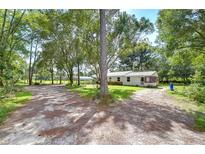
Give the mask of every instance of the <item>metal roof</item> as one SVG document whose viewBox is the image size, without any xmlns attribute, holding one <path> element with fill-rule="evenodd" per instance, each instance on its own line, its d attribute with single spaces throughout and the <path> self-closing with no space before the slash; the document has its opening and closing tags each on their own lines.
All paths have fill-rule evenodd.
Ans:
<svg viewBox="0 0 205 154">
<path fill-rule="evenodd" d="M 133 71 L 123 71 L 119 72 L 110 72 L 106 75 L 110 77 L 115 76 L 126 76 L 126 74 L 128 74 L 132 72 Z"/>
<path fill-rule="evenodd" d="M 127 76 L 158 76 L 156 71 L 149 71 L 145 72 L 132 72 L 126 75 Z"/>
<path fill-rule="evenodd" d="M 112 72 L 108 73 L 107 77 L 108 75 L 108 77 L 117 76 L 158 76 L 156 71 L 152 71 L 140 72 L 124 71 L 120 72 Z"/>
</svg>

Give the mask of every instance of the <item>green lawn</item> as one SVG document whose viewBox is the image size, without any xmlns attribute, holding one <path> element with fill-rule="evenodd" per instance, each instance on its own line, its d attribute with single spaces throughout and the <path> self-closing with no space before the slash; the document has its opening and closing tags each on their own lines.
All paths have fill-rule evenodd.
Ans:
<svg viewBox="0 0 205 154">
<path fill-rule="evenodd" d="M 5 98 L 0 100 L 0 124 L 8 117 L 9 113 L 13 111 L 18 107 L 22 106 L 24 104 L 29 100 L 30 100 L 32 95 L 31 92 L 25 91 L 20 91 L 22 92 L 17 92 L 14 97 L 10 98 Z"/>
<path fill-rule="evenodd" d="M 173 96 L 178 99 L 185 99 L 185 100 L 189 98 L 187 97 L 185 92 L 184 91 L 186 88 L 186 86 L 180 85 L 175 86 L 177 85 L 174 86 L 174 91 L 172 91 L 167 88 L 169 90 L 167 91 L 169 95 Z"/>
<path fill-rule="evenodd" d="M 185 92 L 183 91 L 185 90 L 187 86 L 181 85 L 175 85 L 174 87 L 174 91 L 170 91 L 168 87 L 168 86 L 162 85 L 167 88 L 167 94 L 173 97 L 178 100 L 175 105 L 176 105 L 182 109 L 185 110 L 190 113 L 194 115 L 195 119 L 195 126 L 194 126 L 197 130 L 204 131 L 205 131 L 205 104 L 195 102 L 189 99 Z"/>
<path fill-rule="evenodd" d="M 135 92 L 139 90 L 145 89 L 142 87 L 126 86 L 110 85 L 107 87 L 109 88 L 109 92 L 112 96 L 115 101 L 118 101 L 123 100 L 128 98 Z M 96 96 L 99 92 L 99 89 L 96 88 L 96 85 L 86 85 L 84 86 L 78 86 L 68 87 L 73 90 L 71 91 L 77 92 L 81 95 L 79 96 L 88 97 L 92 97 Z"/>
</svg>

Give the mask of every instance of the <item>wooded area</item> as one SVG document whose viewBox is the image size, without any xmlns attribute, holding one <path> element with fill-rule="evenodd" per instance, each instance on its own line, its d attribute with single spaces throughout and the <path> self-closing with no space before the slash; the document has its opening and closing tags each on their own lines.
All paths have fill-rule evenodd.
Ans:
<svg viewBox="0 0 205 154">
<path fill-rule="evenodd" d="M 80 75 L 90 76 L 95 75 L 101 84 L 101 95 L 108 94 L 107 81 L 107 68 L 111 71 L 120 71 L 124 70 L 143 71 L 153 70 L 158 72 L 160 81 L 165 82 L 173 81 L 191 85 L 189 90 L 191 95 L 201 102 L 205 101 L 205 40 L 205 10 L 160 10 L 156 26 L 147 19 L 143 17 L 138 19 L 134 16 L 118 10 L 20 10 L 6 10 L 0 10 L 0 84 L 2 88 L 1 95 L 5 95 L 11 93 L 15 88 L 15 84 L 20 80 L 28 80 L 29 85 L 35 84 L 34 80 L 51 80 L 53 85 L 54 80 L 59 80 L 61 84 L 62 79 L 67 79 L 72 86 L 74 75 L 78 76 L 78 85 L 80 85 Z M 147 35 L 152 33 L 156 30 L 159 34 L 155 45 L 149 42 Z"/>
</svg>

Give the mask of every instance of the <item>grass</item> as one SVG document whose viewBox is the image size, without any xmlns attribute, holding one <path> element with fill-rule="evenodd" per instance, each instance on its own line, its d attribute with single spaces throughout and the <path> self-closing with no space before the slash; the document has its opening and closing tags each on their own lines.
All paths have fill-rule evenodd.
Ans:
<svg viewBox="0 0 205 154">
<path fill-rule="evenodd" d="M 200 112 L 196 112 L 198 113 L 195 113 L 194 117 L 195 115 L 195 125 L 194 126 L 197 130 L 205 132 L 205 114 Z"/>
<path fill-rule="evenodd" d="M 135 92 L 139 90 L 145 89 L 142 87 L 126 86 L 110 85 L 107 87 L 109 88 L 109 92 L 114 100 L 117 101 L 119 101 L 130 98 L 131 95 Z M 84 97 L 88 97 L 88 98 L 96 96 L 99 93 L 99 89 L 96 88 L 96 85 L 87 85 L 83 86 L 78 86 L 68 87 L 73 91 L 79 93 L 80 96 Z"/>
<path fill-rule="evenodd" d="M 167 94 L 173 97 L 177 100 L 175 105 L 188 112 L 192 114 L 195 118 L 195 123 L 194 128 L 200 131 L 205 131 L 205 104 L 195 102 L 189 99 L 185 92 L 184 91 L 187 86 L 185 86 L 181 84 L 182 85 L 175 85 L 174 87 L 174 91 L 170 91 L 167 84 L 166 88 L 167 86 Z M 166 86 L 164 85 L 163 85 L 164 87 Z"/>
<path fill-rule="evenodd" d="M 21 106 L 27 102 L 29 100 L 30 100 L 32 95 L 31 92 L 25 91 L 20 91 L 22 92 L 17 92 L 14 97 L 1 99 L 0 102 L 0 124 L 8 117 L 9 113 L 13 111 L 17 108 Z"/>
<path fill-rule="evenodd" d="M 173 96 L 178 99 L 182 99 L 187 100 L 188 98 L 184 92 L 184 91 L 186 87 L 187 86 L 178 85 L 180 86 L 176 86 L 174 87 L 174 91 L 168 90 L 167 93 L 172 96 Z"/>
</svg>

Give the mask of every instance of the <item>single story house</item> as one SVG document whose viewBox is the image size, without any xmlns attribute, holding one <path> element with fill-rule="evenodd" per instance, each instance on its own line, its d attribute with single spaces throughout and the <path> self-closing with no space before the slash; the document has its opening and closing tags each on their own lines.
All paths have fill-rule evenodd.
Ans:
<svg viewBox="0 0 205 154">
<path fill-rule="evenodd" d="M 157 86 L 158 82 L 158 75 L 156 71 L 139 72 L 127 71 L 124 71 L 120 72 L 111 72 L 107 74 L 108 82 L 111 81 L 122 82 L 123 85 L 141 86 Z"/>
</svg>

